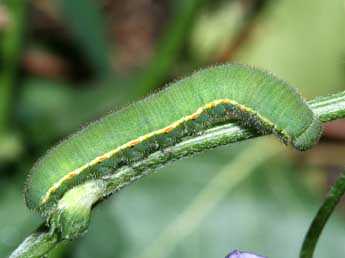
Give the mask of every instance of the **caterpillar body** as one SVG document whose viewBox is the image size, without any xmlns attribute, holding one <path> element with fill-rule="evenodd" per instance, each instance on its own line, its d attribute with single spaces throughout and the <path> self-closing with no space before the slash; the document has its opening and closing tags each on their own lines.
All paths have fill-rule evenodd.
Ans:
<svg viewBox="0 0 345 258">
<path fill-rule="evenodd" d="M 25 197 L 27 205 L 30 209 L 38 210 L 43 216 L 49 217 L 54 211 L 55 204 L 65 193 L 76 185 L 92 179 L 115 173 L 120 167 L 141 159 L 146 155 L 173 145 L 186 137 L 192 137 L 218 124 L 236 120 L 244 126 L 251 127 L 263 133 L 274 133 L 283 141 L 290 144 L 299 150 L 306 150 L 318 141 L 321 131 L 321 122 L 294 88 L 290 86 L 285 82 L 263 71 L 243 65 L 231 64 L 217 66 L 199 71 L 186 78 L 172 84 L 161 91 L 109 115 L 91 124 L 52 149 L 41 159 L 36 164 L 31 171 L 26 186 Z"/>
</svg>

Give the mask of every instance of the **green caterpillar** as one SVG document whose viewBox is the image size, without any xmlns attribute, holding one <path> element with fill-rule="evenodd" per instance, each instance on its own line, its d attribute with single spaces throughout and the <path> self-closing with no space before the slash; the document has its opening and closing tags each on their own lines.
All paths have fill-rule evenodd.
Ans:
<svg viewBox="0 0 345 258">
<path fill-rule="evenodd" d="M 285 82 L 263 71 L 242 65 L 222 65 L 199 71 L 188 77 L 174 83 L 165 89 L 131 105 L 107 116 L 91 124 L 52 149 L 41 159 L 37 163 L 31 171 L 26 185 L 25 196 L 27 206 L 31 209 L 37 210 L 44 216 L 50 218 L 56 213 L 57 203 L 66 192 L 75 186 L 89 180 L 116 173 L 119 168 L 141 159 L 149 154 L 173 145 L 187 137 L 193 137 L 214 126 L 236 120 L 244 126 L 254 128 L 261 133 L 275 133 L 284 143 L 291 143 L 297 150 L 306 150 L 318 141 L 321 133 L 321 122 L 298 93 Z"/>
</svg>

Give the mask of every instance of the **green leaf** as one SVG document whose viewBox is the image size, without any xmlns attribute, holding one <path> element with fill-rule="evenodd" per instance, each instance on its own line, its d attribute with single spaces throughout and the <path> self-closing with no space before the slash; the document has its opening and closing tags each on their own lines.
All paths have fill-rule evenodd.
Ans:
<svg viewBox="0 0 345 258">
<path fill-rule="evenodd" d="M 100 8 L 97 4 L 97 1 L 87 0 L 59 0 L 59 6 L 63 16 L 65 24 L 71 29 L 73 34 L 79 43 L 83 52 L 95 70 L 97 75 L 100 77 L 108 77 L 111 71 L 110 58 L 110 47 L 106 35 L 105 26 L 105 22 L 100 12 Z"/>
</svg>

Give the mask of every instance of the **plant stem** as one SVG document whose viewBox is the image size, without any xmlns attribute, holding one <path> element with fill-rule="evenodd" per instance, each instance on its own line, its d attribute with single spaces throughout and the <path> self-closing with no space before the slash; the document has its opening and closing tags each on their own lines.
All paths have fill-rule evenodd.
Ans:
<svg viewBox="0 0 345 258">
<path fill-rule="evenodd" d="M 317 98 L 308 102 L 308 103 L 315 113 L 319 115 L 321 121 L 323 122 L 327 122 L 333 120 L 339 119 L 345 117 L 345 91 L 344 91 L 332 95 L 320 97 Z"/>
<path fill-rule="evenodd" d="M 230 123 L 207 130 L 201 135 L 190 139 L 185 140 L 174 146 L 170 147 L 163 151 L 159 151 L 152 154 L 142 160 L 138 161 L 130 166 L 124 166 L 115 174 L 96 180 L 103 181 L 99 185 L 103 187 L 105 182 L 106 188 L 105 196 L 119 190 L 126 185 L 143 176 L 148 174 L 157 168 L 162 166 L 168 162 L 180 159 L 210 149 L 223 145 L 245 140 L 251 138 L 262 136 L 252 129 L 245 129 L 233 123 Z M 341 118 L 345 118 L 345 91 L 328 96 L 319 98 L 308 102 L 315 113 L 319 115 L 322 122 L 325 122 Z M 45 248 L 44 250 L 48 250 L 53 248 L 57 245 L 58 241 L 47 241 L 47 233 L 49 229 L 47 227 L 46 231 L 41 231 L 40 234 L 36 232 L 29 236 L 17 249 L 10 257 L 13 258 L 20 258 L 36 257 L 29 254 L 36 254 L 38 250 L 43 249 L 39 242 L 42 238 L 42 244 Z M 50 233 L 50 239 L 55 239 L 55 233 Z M 50 248 L 46 248 L 48 244 L 50 245 Z M 46 254 L 46 251 L 40 255 Z M 84 186 L 82 185 L 75 188 Z"/>
<path fill-rule="evenodd" d="M 343 171 L 333 187 L 330 190 L 324 202 L 318 211 L 311 224 L 305 237 L 300 253 L 300 258 L 312 258 L 315 250 L 316 245 L 324 227 L 340 200 L 345 191 L 345 171 Z"/>
<path fill-rule="evenodd" d="M 52 234 L 49 232 L 49 228 L 42 224 L 36 231 L 29 235 L 11 255 L 10 257 L 33 258 L 41 257 L 48 253 L 59 243 L 58 238 L 56 234 Z"/>
</svg>

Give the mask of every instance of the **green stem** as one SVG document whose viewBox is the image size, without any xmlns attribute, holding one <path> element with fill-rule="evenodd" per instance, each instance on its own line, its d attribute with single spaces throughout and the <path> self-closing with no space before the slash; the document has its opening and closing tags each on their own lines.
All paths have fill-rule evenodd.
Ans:
<svg viewBox="0 0 345 258">
<path fill-rule="evenodd" d="M 103 194 L 108 195 L 119 190 L 126 185 L 160 167 L 169 162 L 193 155 L 194 154 L 223 145 L 245 140 L 251 138 L 262 136 L 252 129 L 244 129 L 235 124 L 226 124 L 207 130 L 201 135 L 197 137 L 185 140 L 174 146 L 170 147 L 164 151 L 155 152 L 146 158 L 135 163 L 130 166 L 124 166 L 115 174 L 96 180 L 103 182 L 97 185 L 102 186 L 102 191 L 106 190 Z M 319 115 L 322 122 L 324 122 L 345 117 L 345 92 L 341 92 L 333 95 L 316 99 L 308 102 L 315 113 Z M 39 240 L 29 242 L 25 240 L 12 255 L 11 258 L 27 258 L 29 253 L 36 253 L 40 247 Z M 40 238 L 36 231 L 26 239 Z M 58 242 L 50 241 L 50 249 L 54 248 Z M 83 184 L 74 188 L 82 188 Z M 42 245 L 45 245 L 47 242 L 42 241 Z M 43 235 L 47 233 L 48 228 L 46 232 L 41 232 Z"/>
<path fill-rule="evenodd" d="M 345 170 L 340 176 L 334 185 L 329 192 L 324 202 L 318 211 L 311 224 L 305 237 L 300 253 L 300 258 L 312 258 L 315 250 L 316 245 L 324 227 L 340 200 L 345 191 Z"/>
<path fill-rule="evenodd" d="M 42 224 L 38 229 L 25 239 L 17 249 L 12 253 L 10 257 L 33 258 L 41 257 L 48 253 L 50 250 L 58 244 L 58 237 L 54 234 L 50 234 L 49 230 L 46 226 Z"/>
<path fill-rule="evenodd" d="M 318 114 L 322 122 L 327 122 L 333 120 L 339 119 L 345 117 L 345 91 L 327 96 L 319 97 L 315 99 L 308 102 L 309 106 L 310 105 L 314 112 Z"/>
</svg>

